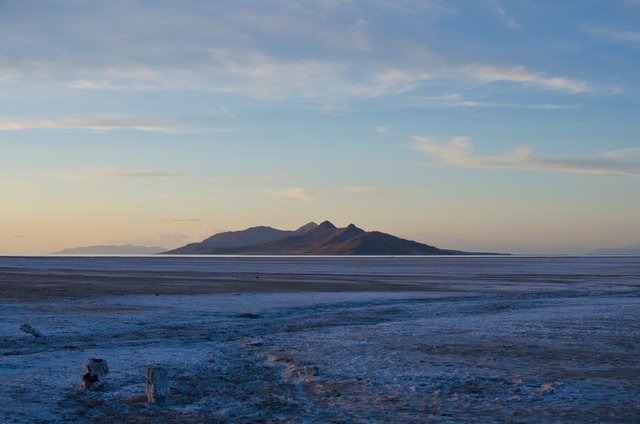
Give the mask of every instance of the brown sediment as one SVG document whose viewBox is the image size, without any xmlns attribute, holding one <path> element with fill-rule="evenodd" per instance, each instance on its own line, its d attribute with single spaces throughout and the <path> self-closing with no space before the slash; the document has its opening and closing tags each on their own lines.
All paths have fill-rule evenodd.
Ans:
<svg viewBox="0 0 640 424">
<path fill-rule="evenodd" d="M 22 302 L 43 301 L 68 298 L 80 298 L 111 295 L 163 295 L 253 293 L 307 292 L 406 291 L 425 291 L 430 287 L 416 285 L 409 282 L 396 282 L 370 281 L 353 276 L 266 274 L 259 275 L 242 273 L 214 272 L 198 276 L 190 276 L 183 271 L 178 275 L 158 275 L 152 272 L 131 274 L 124 272 L 119 275 L 94 275 L 90 276 L 58 273 L 54 275 L 22 273 L 0 270 L 0 301 Z"/>
<path fill-rule="evenodd" d="M 416 292 L 513 293 L 561 293 L 578 296 L 598 291 L 617 292 L 635 292 L 639 288 L 634 283 L 640 275 L 635 261 L 622 258 L 609 258 L 605 261 L 597 261 L 592 258 L 533 258 L 503 257 L 481 258 L 474 257 L 442 258 L 343 257 L 337 258 L 275 257 L 166 257 L 119 258 L 99 257 L 95 258 L 59 257 L 24 258 L 0 258 L 0 302 L 33 302 L 115 295 L 160 295 L 253 293 L 332 292 Z"/>
</svg>

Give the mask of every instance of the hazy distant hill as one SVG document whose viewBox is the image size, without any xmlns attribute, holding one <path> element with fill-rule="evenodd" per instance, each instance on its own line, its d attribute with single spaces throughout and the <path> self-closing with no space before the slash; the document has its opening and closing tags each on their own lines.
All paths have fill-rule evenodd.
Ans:
<svg viewBox="0 0 640 424">
<path fill-rule="evenodd" d="M 399 238 L 392 235 L 376 231 L 368 232 L 361 229 L 352 224 L 344 228 L 337 228 L 330 221 L 325 221 L 319 225 L 310 223 L 294 231 L 287 231 L 279 230 L 269 227 L 255 227 L 240 231 L 217 234 L 199 243 L 194 243 L 165 253 L 178 254 L 230 254 L 267 255 L 433 255 L 478 254 L 459 251 L 439 249 L 433 246 Z"/>
<path fill-rule="evenodd" d="M 70 248 L 55 252 L 52 254 L 81 255 L 121 255 L 144 254 L 154 254 L 166 252 L 166 248 L 155 246 L 118 245 L 96 245 L 94 246 L 89 246 Z"/>
<path fill-rule="evenodd" d="M 632 245 L 618 248 L 606 248 L 595 250 L 589 254 L 596 255 L 636 255 L 640 256 L 640 245 Z"/>
</svg>

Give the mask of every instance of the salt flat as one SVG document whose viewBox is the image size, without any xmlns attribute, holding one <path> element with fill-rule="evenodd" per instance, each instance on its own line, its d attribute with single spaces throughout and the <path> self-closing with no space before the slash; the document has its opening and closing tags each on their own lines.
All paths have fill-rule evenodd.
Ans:
<svg viewBox="0 0 640 424">
<path fill-rule="evenodd" d="M 640 422 L 640 260 L 630 258 L 167 258 L 0 258 L 0 422 L 10 422 L 334 422 Z M 145 403 L 145 369 L 153 364 L 171 369 L 172 398 L 163 406 Z M 91 356 L 107 359 L 111 370 L 104 388 L 86 392 L 81 389 L 82 362 Z M 38 339 L 18 329 L 27 322 L 45 335 Z"/>
</svg>

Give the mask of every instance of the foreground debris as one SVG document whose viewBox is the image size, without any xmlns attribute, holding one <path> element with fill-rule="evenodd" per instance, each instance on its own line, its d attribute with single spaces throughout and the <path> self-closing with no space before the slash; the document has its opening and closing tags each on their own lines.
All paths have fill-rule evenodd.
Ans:
<svg viewBox="0 0 640 424">
<path fill-rule="evenodd" d="M 43 337 L 43 334 L 29 324 L 28 323 L 24 323 L 18 328 L 22 331 L 26 333 L 31 335 L 36 338 L 40 338 Z"/>
<path fill-rule="evenodd" d="M 106 360 L 98 358 L 88 358 L 83 365 L 83 381 L 84 387 L 86 390 L 103 385 L 109 372 L 109 369 Z"/>
<path fill-rule="evenodd" d="M 170 396 L 170 386 L 169 374 L 166 369 L 158 367 L 148 367 L 146 374 L 146 394 L 148 402 L 153 403 L 164 401 Z"/>
</svg>

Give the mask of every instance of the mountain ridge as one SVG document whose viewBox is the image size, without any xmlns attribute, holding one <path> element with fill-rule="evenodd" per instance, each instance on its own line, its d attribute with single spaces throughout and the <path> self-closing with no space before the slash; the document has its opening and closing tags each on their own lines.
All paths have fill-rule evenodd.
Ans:
<svg viewBox="0 0 640 424">
<path fill-rule="evenodd" d="M 193 243 L 164 253 L 171 254 L 230 254 L 253 255 L 498 255 L 494 253 L 472 252 L 444 249 L 391 235 L 378 231 L 366 231 L 352 224 L 340 229 L 328 220 L 317 224 L 310 222 L 295 230 L 281 230 L 266 226 L 253 227 L 243 230 L 217 234 L 197 243 Z"/>
<path fill-rule="evenodd" d="M 258 226 L 250 227 L 244 230 L 234 231 L 227 231 L 215 234 L 207 238 L 200 242 L 191 243 L 165 253 L 178 254 L 202 254 L 202 250 L 211 251 L 219 249 L 239 248 L 269 242 L 315 230 L 319 226 L 314 222 L 310 222 L 294 230 L 281 230 L 266 226 Z"/>
</svg>

